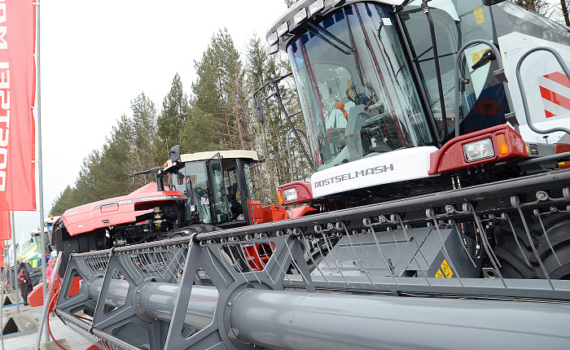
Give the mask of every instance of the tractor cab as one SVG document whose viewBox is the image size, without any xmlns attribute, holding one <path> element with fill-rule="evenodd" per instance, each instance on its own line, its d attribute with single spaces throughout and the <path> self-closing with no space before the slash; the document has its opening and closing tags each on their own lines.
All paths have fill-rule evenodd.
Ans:
<svg viewBox="0 0 570 350">
<path fill-rule="evenodd" d="M 208 224 L 220 227 L 230 227 L 246 225 L 255 221 L 254 209 L 261 205 L 254 197 L 254 190 L 251 176 L 250 167 L 259 161 L 256 151 L 231 150 L 227 151 L 200 152 L 191 154 L 175 155 L 165 164 L 164 173 L 166 177 L 165 181 L 170 189 L 180 191 L 189 198 L 185 201 L 180 201 L 181 223 L 198 223 Z"/>
<path fill-rule="evenodd" d="M 287 52 L 299 95 L 313 162 L 319 171 L 364 158 L 404 149 L 441 144 L 454 133 L 454 70 L 457 51 L 463 43 L 471 39 L 493 40 L 492 26 L 489 9 L 476 2 L 459 1 L 463 14 L 459 14 L 452 2 L 439 1 L 431 10 L 437 41 L 439 62 L 434 61 L 433 44 L 427 19 L 421 8 L 422 1 L 413 1 L 396 14 L 393 6 L 379 2 L 337 2 L 338 6 L 325 4 L 321 1 L 302 1 L 274 25 L 274 31 L 268 33 L 268 43 Z M 461 89 L 461 133 L 471 132 L 503 123 L 509 108 L 499 80 L 491 73 L 490 59 L 473 68 L 487 48 L 477 45 L 464 54 L 462 62 L 465 85 Z M 479 16 L 476 20 L 473 10 Z M 439 63 L 440 72 L 435 66 Z"/>
</svg>

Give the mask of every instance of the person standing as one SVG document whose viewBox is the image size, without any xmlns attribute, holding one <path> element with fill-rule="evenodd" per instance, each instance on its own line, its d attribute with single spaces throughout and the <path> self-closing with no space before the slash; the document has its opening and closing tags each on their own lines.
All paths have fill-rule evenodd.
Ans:
<svg viewBox="0 0 570 350">
<path fill-rule="evenodd" d="M 19 288 L 22 295 L 24 302 L 24 306 L 29 305 L 27 299 L 28 295 L 32 290 L 32 284 L 29 273 L 24 262 L 20 262 L 19 267 L 18 274 Z"/>
<path fill-rule="evenodd" d="M 51 280 L 53 272 L 53 261 L 54 260 L 50 259 L 48 261 L 48 266 L 46 269 L 46 279 L 48 282 L 48 284 Z"/>
</svg>

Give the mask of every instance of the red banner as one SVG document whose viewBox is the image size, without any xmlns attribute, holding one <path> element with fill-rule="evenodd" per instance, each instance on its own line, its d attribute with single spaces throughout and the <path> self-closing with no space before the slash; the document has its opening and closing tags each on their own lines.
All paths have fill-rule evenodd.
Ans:
<svg viewBox="0 0 570 350">
<path fill-rule="evenodd" d="M 12 238 L 11 232 L 11 227 L 10 212 L 6 211 L 0 211 L 0 241 L 3 245 L 4 241 L 4 240 L 8 240 Z"/>
<path fill-rule="evenodd" d="M 35 99 L 36 72 L 34 59 L 36 18 L 33 0 L 0 0 L 0 211 L 27 211 L 36 209 L 35 186 L 35 126 L 32 107 Z"/>
</svg>

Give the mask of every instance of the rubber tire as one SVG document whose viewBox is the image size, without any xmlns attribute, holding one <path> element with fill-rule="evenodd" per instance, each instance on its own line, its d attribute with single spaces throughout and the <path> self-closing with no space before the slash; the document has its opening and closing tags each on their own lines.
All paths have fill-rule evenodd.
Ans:
<svg viewBox="0 0 570 350">
<path fill-rule="evenodd" d="M 570 279 L 570 214 L 558 212 L 542 217 L 545 229 L 556 255 L 552 251 L 538 219 L 532 214 L 526 216 L 527 222 L 534 244 L 539 255 L 550 278 L 566 280 Z M 506 278 L 541 279 L 546 278 L 536 256 L 533 251 L 521 220 L 518 216 L 517 218 L 510 218 L 523 251 L 517 245 L 510 226 L 507 222 L 501 222 L 501 232 L 496 235 L 497 243 L 495 252 L 502 266 L 500 270 L 502 275 Z M 526 258 L 532 266 L 528 266 L 523 256 L 523 252 Z M 560 261 L 559 265 L 556 256 Z"/>
</svg>

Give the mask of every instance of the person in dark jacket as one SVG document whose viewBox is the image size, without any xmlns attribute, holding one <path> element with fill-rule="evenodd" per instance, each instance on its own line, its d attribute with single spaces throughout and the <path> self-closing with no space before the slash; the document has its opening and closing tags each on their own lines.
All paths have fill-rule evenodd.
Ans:
<svg viewBox="0 0 570 350">
<path fill-rule="evenodd" d="M 24 280 L 18 280 L 18 284 L 24 301 L 24 305 L 29 305 L 27 299 L 28 295 L 32 290 L 33 288 L 29 273 L 24 262 L 20 262 L 18 271 L 18 275 L 19 277 L 21 271 L 23 274 Z"/>
</svg>

